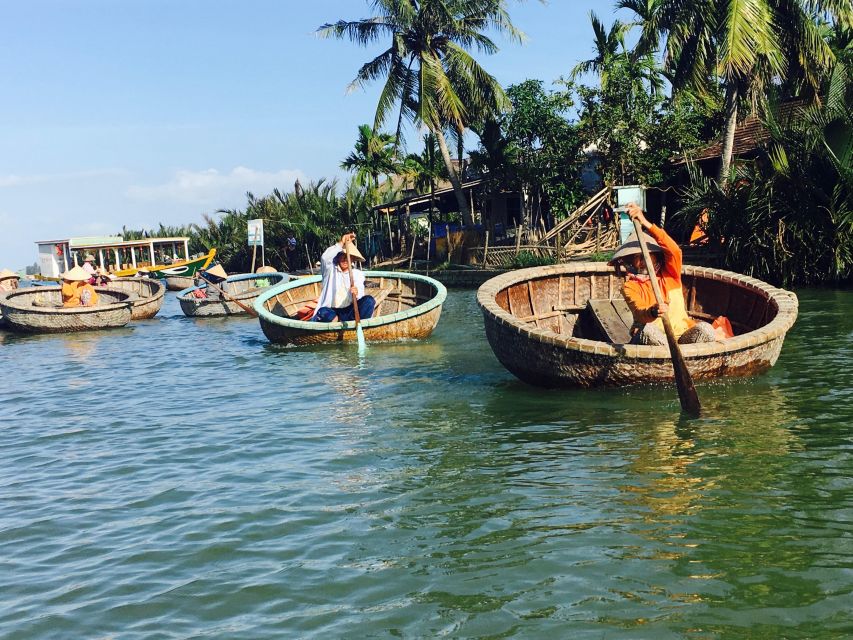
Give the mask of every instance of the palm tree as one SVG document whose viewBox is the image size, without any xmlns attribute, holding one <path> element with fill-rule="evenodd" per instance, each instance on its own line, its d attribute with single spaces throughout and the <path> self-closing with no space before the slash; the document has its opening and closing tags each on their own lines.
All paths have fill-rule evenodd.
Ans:
<svg viewBox="0 0 853 640">
<path fill-rule="evenodd" d="M 434 205 L 436 182 L 447 175 L 438 147 L 436 138 L 433 134 L 429 133 L 423 137 L 424 149 L 420 154 L 409 154 L 404 160 L 400 168 L 399 175 L 407 181 L 411 180 L 415 190 L 422 193 L 428 190 L 430 194 L 430 221 Z"/>
<path fill-rule="evenodd" d="M 378 190 L 380 175 L 389 175 L 397 171 L 397 164 L 394 159 L 394 137 L 385 133 L 377 133 L 367 124 L 359 125 L 359 132 L 354 151 L 349 154 L 341 164 L 341 168 L 351 171 L 355 171 L 354 182 L 357 186 L 370 187 L 373 196 Z"/>
<path fill-rule="evenodd" d="M 390 38 L 390 45 L 387 49 L 361 67 L 350 87 L 361 87 L 375 80 L 385 78 L 375 115 L 374 129 L 379 130 L 395 108 L 399 108 L 397 141 L 403 117 L 424 126 L 435 136 L 465 224 L 473 224 L 472 215 L 462 189 L 460 176 L 452 162 L 445 133 L 449 128 L 464 132 L 470 123 L 492 111 L 498 111 L 507 105 L 506 96 L 497 81 L 481 67 L 468 51 L 472 47 L 484 53 L 495 53 L 498 46 L 484 33 L 490 29 L 503 33 L 520 42 L 524 35 L 512 25 L 506 7 L 506 0 L 372 0 L 371 4 L 378 15 L 365 19 L 324 24 L 317 30 L 321 37 L 347 38 L 361 45 L 367 45 L 382 38 Z"/>
<path fill-rule="evenodd" d="M 820 34 L 819 15 L 828 15 L 847 23 L 853 19 L 853 9 L 847 0 L 620 0 L 617 6 L 633 10 L 642 20 L 643 31 L 638 48 L 644 52 L 655 50 L 660 39 L 664 39 L 665 60 L 670 72 L 674 90 L 691 89 L 703 92 L 711 81 L 719 78 L 725 89 L 725 120 L 720 175 L 721 180 L 729 174 L 740 100 L 749 97 L 755 102 L 764 97 L 768 85 L 778 77 L 795 76 L 816 92 L 821 78 L 832 62 L 832 52 Z"/>
<path fill-rule="evenodd" d="M 579 63 L 571 70 L 570 80 L 576 80 L 579 75 L 590 73 L 598 74 L 600 81 L 600 87 L 603 91 L 607 87 L 609 71 L 617 58 L 626 56 L 626 50 L 624 37 L 629 27 L 616 19 L 608 32 L 594 11 L 590 11 L 589 16 L 594 34 L 594 48 L 595 56 L 591 59 Z"/>
<path fill-rule="evenodd" d="M 633 10 L 641 20 L 643 31 L 638 47 L 640 54 L 654 51 L 660 39 L 664 39 L 665 60 L 675 92 L 687 88 L 703 92 L 714 79 L 721 81 L 725 90 L 725 120 L 719 180 L 729 175 L 739 103 L 744 98 L 761 99 L 774 79 L 785 76 L 798 76 L 805 85 L 817 91 L 821 77 L 833 61 L 832 51 L 820 35 L 819 15 L 827 15 L 848 24 L 853 20 L 853 9 L 848 0 L 621 0 L 616 6 Z"/>
</svg>

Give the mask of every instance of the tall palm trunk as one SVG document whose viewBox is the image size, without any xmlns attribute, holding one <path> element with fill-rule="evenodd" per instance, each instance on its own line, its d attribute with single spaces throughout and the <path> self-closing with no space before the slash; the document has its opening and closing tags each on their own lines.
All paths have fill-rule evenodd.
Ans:
<svg viewBox="0 0 853 640">
<path fill-rule="evenodd" d="M 721 165 L 718 182 L 722 183 L 728 176 L 730 170 L 732 158 L 737 119 L 739 92 L 739 86 L 737 80 L 730 80 L 726 88 L 725 105 L 725 120 L 722 143 Z"/>
<path fill-rule="evenodd" d="M 467 226 L 473 226 L 473 218 L 462 188 L 461 180 L 454 167 L 452 161 L 444 134 L 439 128 L 434 128 L 433 133 L 436 137 L 450 179 L 463 221 L 463 224 Z"/>
</svg>

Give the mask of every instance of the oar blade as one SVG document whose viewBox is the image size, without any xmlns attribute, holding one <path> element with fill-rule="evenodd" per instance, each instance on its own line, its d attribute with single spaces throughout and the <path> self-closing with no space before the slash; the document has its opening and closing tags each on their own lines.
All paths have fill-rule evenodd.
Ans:
<svg viewBox="0 0 853 640">
<path fill-rule="evenodd" d="M 366 341 L 364 335 L 363 330 L 360 323 L 356 328 L 358 347 L 358 351 L 361 356 L 366 352 Z"/>
<path fill-rule="evenodd" d="M 675 379 L 681 406 L 683 411 L 687 414 L 693 417 L 699 417 L 701 413 L 701 404 L 691 376 L 687 368 L 686 363 L 679 349 L 672 351 L 674 356 L 672 360 L 675 374 Z"/>
</svg>

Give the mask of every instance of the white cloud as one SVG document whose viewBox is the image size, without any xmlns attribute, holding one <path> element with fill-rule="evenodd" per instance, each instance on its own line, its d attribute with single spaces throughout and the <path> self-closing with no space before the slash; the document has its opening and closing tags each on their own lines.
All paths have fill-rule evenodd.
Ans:
<svg viewBox="0 0 853 640">
<path fill-rule="evenodd" d="M 172 179 L 164 184 L 149 186 L 132 186 L 127 189 L 126 195 L 131 198 L 146 201 L 168 201 L 222 208 L 244 204 L 246 191 L 250 191 L 257 195 L 266 195 L 276 188 L 286 191 L 290 190 L 297 179 L 304 183 L 308 181 L 303 171 L 286 169 L 275 172 L 258 171 L 244 167 L 236 167 L 228 173 L 222 173 L 215 169 L 199 171 L 182 170 L 176 171 Z"/>
</svg>

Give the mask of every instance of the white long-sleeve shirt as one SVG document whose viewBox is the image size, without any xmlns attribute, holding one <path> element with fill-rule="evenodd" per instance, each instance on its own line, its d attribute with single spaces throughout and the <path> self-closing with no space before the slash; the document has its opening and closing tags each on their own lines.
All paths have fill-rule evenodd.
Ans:
<svg viewBox="0 0 853 640">
<path fill-rule="evenodd" d="M 343 308 L 352 304 L 350 289 L 350 277 L 349 272 L 344 272 L 333 262 L 335 257 L 344 250 L 341 243 L 337 243 L 324 251 L 321 257 L 322 288 L 315 312 L 323 307 L 336 308 Z M 350 265 L 354 283 L 357 289 L 358 299 L 364 297 L 364 287 L 365 277 L 362 271 L 354 268 Z"/>
</svg>

